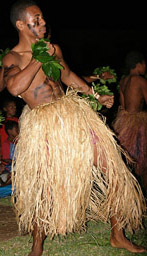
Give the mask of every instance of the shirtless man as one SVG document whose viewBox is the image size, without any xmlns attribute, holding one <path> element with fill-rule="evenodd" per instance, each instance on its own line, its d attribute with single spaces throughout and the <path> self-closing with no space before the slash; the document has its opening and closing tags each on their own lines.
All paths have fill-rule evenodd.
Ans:
<svg viewBox="0 0 147 256">
<path fill-rule="evenodd" d="M 56 83 L 51 79 L 46 77 L 41 67 L 42 64 L 32 58 L 31 44 L 37 42 L 39 38 L 43 38 L 46 31 L 45 22 L 40 8 L 32 1 L 23 1 L 27 3 L 21 7 L 21 11 L 19 8 L 21 1 L 18 1 L 11 11 L 11 20 L 13 24 L 17 29 L 19 34 L 19 43 L 4 57 L 3 62 L 4 68 L 7 68 L 7 76 L 5 79 L 8 91 L 13 95 L 16 96 L 20 95 L 30 108 L 30 113 L 45 103 L 47 105 L 51 102 L 59 102 L 64 94 L 60 80 Z M 86 94 L 91 94 L 93 93 L 90 87 L 74 73 L 68 67 L 63 58 L 61 50 L 58 45 L 55 45 L 48 43 L 50 55 L 54 55 L 60 60 L 60 64 L 65 68 L 61 72 L 61 80 L 65 85 L 70 86 L 83 92 Z M 130 251 L 138 253 L 146 251 L 140 246 L 134 245 L 124 237 L 123 230 L 118 228 L 116 219 L 112 216 L 111 221 L 111 226 L 113 227 L 111 231 L 111 246 L 119 248 L 125 248 Z M 29 256 L 41 256 L 43 249 L 43 243 L 45 239 L 47 231 L 45 233 L 42 229 L 40 232 L 37 222 L 41 220 L 39 219 L 29 227 L 33 226 L 33 243 L 32 252 L 30 252 Z M 113 97 L 107 95 L 98 97 L 99 102 L 109 108 L 113 103 Z M 26 161 L 24 170 L 23 172 L 22 167 L 17 169 L 17 164 L 16 165 L 16 177 L 17 175 L 17 171 L 21 170 L 22 175 L 26 170 Z M 53 210 L 50 210 L 50 215 L 48 216 L 48 220 L 53 214 Z M 60 226 L 60 233 L 66 234 L 66 230 L 62 232 L 62 228 Z M 65 225 L 61 215 L 62 222 L 58 226 Z M 32 193 L 30 192 L 28 197 L 25 197 L 29 200 Z M 27 204 L 24 210 L 30 206 L 27 200 Z M 20 136 L 17 146 L 19 146 L 21 140 Z M 65 211 L 62 205 L 61 214 Z M 17 198 L 15 203 L 19 203 L 19 199 Z M 28 144 L 28 136 L 26 139 L 26 144 Z M 30 149 L 24 151 L 25 155 Z M 51 111 L 48 115 L 48 119 L 51 115 Z M 19 213 L 21 219 L 23 214 Z M 28 125 L 24 127 L 28 130 Z M 42 190 L 40 200 L 42 200 Z M 33 201 L 33 202 L 37 200 L 37 196 Z M 16 164 L 19 158 L 18 154 Z M 32 221 L 34 220 L 34 216 L 32 216 Z M 49 153 L 51 149 L 49 145 Z M 94 162 L 96 166 L 96 158 Z M 18 190 L 16 186 L 14 190 Z M 27 125 L 31 123 L 31 118 L 30 121 Z M 84 112 L 82 110 L 82 117 Z M 23 195 L 24 191 L 20 194 Z M 42 123 L 40 120 L 40 126 Z M 43 164 L 41 168 L 44 168 Z M 16 182 L 14 186 L 18 184 Z M 53 193 L 52 189 L 50 193 Z M 32 213 L 36 216 L 36 213 Z M 35 173 L 32 177 L 34 178 Z M 46 139 L 47 144 L 48 139 Z M 24 180 L 20 183 L 22 184 Z M 43 185 L 45 188 L 45 183 Z M 19 173 L 18 175 L 20 179 Z M 24 142 L 23 147 L 24 149 Z"/>
<path fill-rule="evenodd" d="M 127 111 L 131 113 L 136 113 L 142 111 L 144 102 L 147 104 L 147 80 L 142 76 L 145 74 L 146 68 L 145 58 L 143 57 L 141 53 L 137 52 L 132 52 L 127 55 L 126 60 L 126 64 L 129 70 L 129 71 L 128 75 L 127 75 L 121 79 L 120 84 L 120 103 L 123 108 Z M 134 56 L 134 61 L 133 58 L 133 54 Z M 132 59 L 132 64 L 131 61 L 131 57 Z"/>
<path fill-rule="evenodd" d="M 63 95 L 63 90 L 61 84 L 50 81 L 45 81 L 45 75 L 41 68 L 41 63 L 30 59 L 32 58 L 31 45 L 39 39 L 44 37 L 45 32 L 46 34 L 45 22 L 43 18 L 42 13 L 38 11 L 38 7 L 33 5 L 33 8 L 29 8 L 29 11 L 27 12 L 25 24 L 22 20 L 16 20 L 16 26 L 19 31 L 19 43 L 12 50 L 4 59 L 4 63 L 5 67 L 13 66 L 9 72 L 6 80 L 7 82 L 7 88 L 11 93 L 12 95 L 16 96 L 20 95 L 29 106 L 31 108 L 43 103 L 52 101 Z M 71 86 L 75 89 L 79 89 L 86 94 L 92 94 L 92 89 L 81 79 L 77 75 L 71 71 L 65 62 L 63 58 L 61 50 L 58 45 L 54 45 L 49 42 L 49 55 L 55 54 L 56 58 L 60 60 L 60 63 L 64 68 L 61 73 L 61 79 L 67 86 Z M 99 96 L 99 102 L 107 106 L 108 108 L 112 106 L 113 102 L 113 97 L 107 96 Z M 44 95 L 45 92 L 46 98 Z"/>
<path fill-rule="evenodd" d="M 125 61 L 126 63 L 126 76 L 123 77 L 120 82 L 120 105 L 118 113 L 113 125 L 114 129 L 118 136 L 121 145 L 125 148 L 136 163 L 135 166 L 135 172 L 137 176 L 141 177 L 144 189 L 147 194 L 147 144 L 146 145 L 147 137 L 147 112 L 143 111 L 145 106 L 147 103 L 147 80 L 143 76 L 146 70 L 146 65 L 144 56 L 139 51 L 133 51 L 127 54 Z"/>
</svg>

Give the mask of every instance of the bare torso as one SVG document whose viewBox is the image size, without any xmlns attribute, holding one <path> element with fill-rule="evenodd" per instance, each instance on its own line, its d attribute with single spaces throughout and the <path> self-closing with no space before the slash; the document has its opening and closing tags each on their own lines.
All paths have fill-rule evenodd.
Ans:
<svg viewBox="0 0 147 256">
<path fill-rule="evenodd" d="M 134 112 L 138 112 L 142 111 L 145 100 L 146 102 L 147 94 L 147 81 L 142 77 L 138 75 L 129 75 L 127 76 L 121 80 L 120 85 L 120 90 L 121 88 L 120 95 L 121 105 L 126 111 L 134 113 Z"/>
<path fill-rule="evenodd" d="M 58 99 L 64 95 L 64 91 L 62 85 L 62 83 L 60 81 L 54 82 L 53 79 L 46 77 L 41 67 L 38 72 L 34 78 L 30 86 L 27 90 L 20 94 L 20 95 L 29 106 L 31 109 L 38 105 L 45 103 L 48 103 L 54 101 Z M 19 52 L 15 51 L 15 47 L 12 52 L 12 55 L 17 59 L 18 63 L 18 67 L 22 70 L 28 65 L 31 60 L 32 56 L 32 53 L 30 52 Z"/>
<path fill-rule="evenodd" d="M 28 104 L 31 109 L 41 104 L 47 103 L 55 101 L 64 95 L 63 83 L 66 86 L 71 87 L 87 95 L 89 94 L 93 94 L 91 87 L 86 84 L 84 80 L 79 77 L 73 72 L 70 69 L 64 60 L 61 49 L 58 45 L 48 44 L 50 55 L 54 54 L 55 58 L 59 61 L 63 68 L 61 71 L 60 81 L 55 82 L 50 78 L 45 75 L 42 69 L 42 64 L 36 60 L 32 59 L 32 53 L 30 43 L 25 52 L 25 46 L 20 44 L 13 48 L 11 52 L 6 55 L 3 59 L 3 65 L 5 69 L 5 82 L 8 90 L 12 95 L 16 96 L 20 95 L 27 104 Z M 113 105 L 114 100 L 113 96 L 105 95 L 99 96 L 99 102 L 109 108 Z"/>
<path fill-rule="evenodd" d="M 64 93 L 64 92 L 61 86 L 60 82 L 53 82 L 51 79 L 47 78 L 43 81 L 40 81 L 40 83 L 33 83 L 33 86 L 32 86 L 25 92 L 21 94 L 21 96 L 24 100 L 30 107 L 30 108 L 34 108 L 36 106 L 41 104 L 46 103 L 52 102 L 60 98 Z"/>
</svg>

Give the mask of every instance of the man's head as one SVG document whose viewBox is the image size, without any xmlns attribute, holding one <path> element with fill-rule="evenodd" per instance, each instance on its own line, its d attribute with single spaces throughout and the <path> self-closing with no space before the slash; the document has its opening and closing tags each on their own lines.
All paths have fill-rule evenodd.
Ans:
<svg viewBox="0 0 147 256">
<path fill-rule="evenodd" d="M 9 137 L 10 136 L 11 136 L 15 138 L 17 135 L 18 137 L 19 131 L 18 123 L 12 120 L 8 120 L 5 124 L 5 130 Z"/>
<path fill-rule="evenodd" d="M 130 70 L 137 68 L 139 69 L 140 73 L 140 74 L 144 74 L 146 69 L 145 58 L 141 52 L 137 51 L 132 51 L 128 53 L 125 59 L 125 63 L 126 69 L 129 74 Z"/>
<path fill-rule="evenodd" d="M 17 28 L 16 26 L 16 22 L 19 20 L 25 21 L 26 15 L 26 8 L 30 7 L 31 6 L 38 5 L 34 2 L 36 1 L 28 0 L 19 0 L 17 1 L 12 5 L 10 13 L 10 19 L 14 27 Z"/>
<path fill-rule="evenodd" d="M 10 98 L 9 100 L 9 98 L 5 100 L 3 104 L 3 109 L 5 112 L 7 117 L 12 117 L 16 115 L 16 102 L 12 99 Z"/>
<path fill-rule="evenodd" d="M 10 19 L 13 25 L 18 31 L 27 33 L 30 32 L 30 35 L 40 38 L 44 37 L 45 31 L 46 33 L 45 23 L 42 13 L 40 9 L 37 5 L 35 1 L 31 0 L 17 0 L 12 6 L 10 14 Z"/>
</svg>

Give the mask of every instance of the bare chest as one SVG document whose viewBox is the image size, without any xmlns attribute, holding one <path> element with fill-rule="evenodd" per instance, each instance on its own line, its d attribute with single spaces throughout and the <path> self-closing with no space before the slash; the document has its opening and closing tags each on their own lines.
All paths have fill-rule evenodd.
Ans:
<svg viewBox="0 0 147 256">
<path fill-rule="evenodd" d="M 19 55 L 19 63 L 18 61 L 19 65 L 19 67 L 22 71 L 26 66 L 27 68 L 27 66 L 30 62 L 32 58 L 32 52 L 30 51 L 26 52 L 20 52 Z"/>
<path fill-rule="evenodd" d="M 38 105 L 46 103 L 52 102 L 60 98 L 64 95 L 64 91 L 60 82 L 56 82 L 56 83 L 48 78 L 44 78 L 46 79 L 42 81 L 42 80 L 35 78 L 32 84 L 28 89 L 27 91 L 26 91 L 21 95 L 27 104 L 32 108 Z"/>
</svg>

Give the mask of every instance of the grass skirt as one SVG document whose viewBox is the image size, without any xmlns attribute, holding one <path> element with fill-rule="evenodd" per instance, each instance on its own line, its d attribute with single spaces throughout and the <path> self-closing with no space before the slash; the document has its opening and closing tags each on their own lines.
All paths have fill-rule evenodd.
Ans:
<svg viewBox="0 0 147 256">
<path fill-rule="evenodd" d="M 135 170 L 136 174 L 141 175 L 147 174 L 147 112 L 132 113 L 128 113 L 128 112 L 124 110 L 120 110 L 117 115 L 116 119 L 113 124 L 113 127 L 117 135 L 121 145 L 129 154 L 135 163 Z"/>
<path fill-rule="evenodd" d="M 12 177 L 14 203 L 18 219 L 20 231 L 32 232 L 34 224 L 37 223 L 41 233 L 44 229 L 46 235 L 50 235 L 52 237 L 57 234 L 65 234 L 69 232 L 79 231 L 85 227 L 85 222 L 90 219 L 99 220 L 106 222 L 109 221 L 110 217 L 115 215 L 120 228 L 127 226 L 130 230 L 139 228 L 142 224 L 142 215 L 145 207 L 142 192 L 138 183 L 134 177 L 126 167 L 121 157 L 121 152 L 113 137 L 113 133 L 108 129 L 101 119 L 91 108 L 86 101 L 72 93 L 70 93 L 55 102 L 38 106 L 32 110 L 26 105 L 20 118 L 20 133 L 15 152 L 16 161 L 13 166 Z M 93 167 L 94 155 L 93 157 L 94 145 L 97 147 L 97 168 Z M 105 158 L 106 174 L 101 170 Z"/>
</svg>

